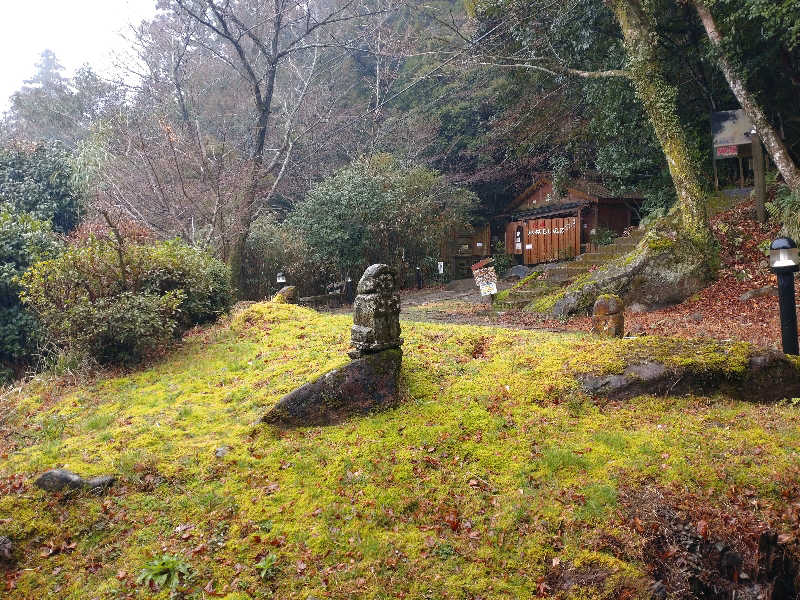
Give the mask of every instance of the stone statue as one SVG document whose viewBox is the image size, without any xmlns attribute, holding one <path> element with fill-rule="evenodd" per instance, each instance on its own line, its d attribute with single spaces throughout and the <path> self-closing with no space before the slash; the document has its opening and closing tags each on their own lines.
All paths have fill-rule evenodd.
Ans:
<svg viewBox="0 0 800 600">
<path fill-rule="evenodd" d="M 397 293 L 395 275 L 386 264 L 374 264 L 367 268 L 358 284 L 356 297 L 354 303 L 354 324 L 351 330 L 351 349 L 348 353 L 351 358 L 355 359 L 362 356 L 401 346 L 404 341 L 400 337 L 400 326 L 399 321 L 400 301 Z"/>
<path fill-rule="evenodd" d="M 624 337 L 624 302 L 620 297 L 612 294 L 605 294 L 598 297 L 593 307 L 592 326 L 592 332 L 599 335 L 607 337 Z"/>
<path fill-rule="evenodd" d="M 296 389 L 285 396 L 263 417 L 262 421 L 280 427 L 290 427 L 334 424 L 356 415 L 364 415 L 396 406 L 401 400 L 399 383 L 402 359 L 399 317 L 400 305 L 394 274 L 386 264 L 374 264 L 366 270 L 357 287 L 357 295 L 354 302 L 354 324 L 351 330 L 351 348 L 348 354 L 354 360 Z"/>
</svg>

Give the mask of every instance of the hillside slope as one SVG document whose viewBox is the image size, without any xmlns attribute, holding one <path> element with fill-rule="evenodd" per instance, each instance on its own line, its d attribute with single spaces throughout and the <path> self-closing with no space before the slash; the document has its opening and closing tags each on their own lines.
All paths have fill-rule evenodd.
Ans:
<svg viewBox="0 0 800 600">
<path fill-rule="evenodd" d="M 39 380 L 4 395 L 0 476 L 0 532 L 14 542 L 14 562 L 0 562 L 7 598 L 167 598 L 170 592 L 135 582 L 147 563 L 163 553 L 180 557 L 190 569 L 175 595 L 188 598 L 525 598 L 537 595 L 582 598 L 642 598 L 689 589 L 754 591 L 770 585 L 795 585 L 795 538 L 800 510 L 800 406 L 790 401 L 772 405 L 743 403 L 726 397 L 638 397 L 622 403 L 590 398 L 579 391 L 576 375 L 620 372 L 632 356 L 654 357 L 700 370 L 739 372 L 748 359 L 749 346 L 658 339 L 604 340 L 583 335 L 404 322 L 403 404 L 395 410 L 330 427 L 278 432 L 257 421 L 283 394 L 346 360 L 350 318 L 268 303 L 249 307 L 226 324 L 193 333 L 172 357 L 137 373 L 104 377 L 80 386 L 57 380 Z M 116 473 L 119 481 L 104 497 L 50 495 L 32 486 L 36 474 L 61 465 L 85 476 Z M 778 566 L 759 567 L 759 544 L 779 556 Z M 262 577 L 257 566 L 275 563 Z"/>
</svg>

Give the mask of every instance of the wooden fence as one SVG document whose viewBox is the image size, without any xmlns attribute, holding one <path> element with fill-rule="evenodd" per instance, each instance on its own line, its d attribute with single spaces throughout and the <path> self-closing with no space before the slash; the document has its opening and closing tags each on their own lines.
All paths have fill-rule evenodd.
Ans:
<svg viewBox="0 0 800 600">
<path fill-rule="evenodd" d="M 580 245 L 580 232 L 579 221 L 577 217 L 566 217 L 549 219 L 534 219 L 522 221 L 515 221 L 508 224 L 506 230 L 506 247 L 509 254 L 522 255 L 524 264 L 534 264 L 557 260 L 563 260 L 575 257 L 579 253 Z"/>
</svg>

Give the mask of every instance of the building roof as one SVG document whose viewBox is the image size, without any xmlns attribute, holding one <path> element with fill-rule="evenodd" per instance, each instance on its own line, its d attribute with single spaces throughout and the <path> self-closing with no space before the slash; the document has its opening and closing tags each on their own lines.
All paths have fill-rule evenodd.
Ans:
<svg viewBox="0 0 800 600">
<path fill-rule="evenodd" d="M 589 205 L 589 201 L 579 201 L 577 202 L 555 203 L 549 204 L 533 209 L 510 213 L 513 220 L 550 216 L 572 212 L 581 207 Z"/>
<path fill-rule="evenodd" d="M 585 178 L 572 179 L 567 185 L 567 189 L 574 189 L 582 192 L 588 195 L 600 198 L 611 198 L 634 199 L 636 200 L 643 199 L 643 195 L 638 192 L 631 192 L 623 194 L 615 193 L 604 185 L 603 183 Z"/>
<path fill-rule="evenodd" d="M 615 193 L 599 181 L 584 177 L 571 179 L 566 186 L 567 191 L 576 192 L 588 202 L 596 202 L 601 199 L 618 199 L 643 200 L 642 193 L 633 192 L 622 194 Z M 543 185 L 552 183 L 552 177 L 548 174 L 539 173 L 535 175 L 534 182 L 512 201 L 507 208 L 506 213 L 512 213 L 516 208 L 524 203 Z M 575 198 L 568 196 L 557 202 L 551 202 L 541 207 L 527 212 L 535 212 L 542 210 L 549 212 L 553 209 L 567 210 L 565 206 L 575 204 Z"/>
</svg>

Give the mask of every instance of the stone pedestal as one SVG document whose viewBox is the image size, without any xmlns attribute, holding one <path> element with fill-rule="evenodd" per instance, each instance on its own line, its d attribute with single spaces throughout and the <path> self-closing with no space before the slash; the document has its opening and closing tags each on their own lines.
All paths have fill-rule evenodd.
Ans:
<svg viewBox="0 0 800 600">
<path fill-rule="evenodd" d="M 363 415 L 395 406 L 399 400 L 398 385 L 402 356 L 400 349 L 390 349 L 362 357 L 327 373 L 316 380 L 304 385 L 283 397 L 278 403 L 262 420 L 267 423 L 284 427 L 333 425 L 356 415 Z"/>
<path fill-rule="evenodd" d="M 598 297 L 594 305 L 592 320 L 592 332 L 606 337 L 624 337 L 624 303 L 620 297 L 612 294 L 606 294 Z"/>
</svg>

